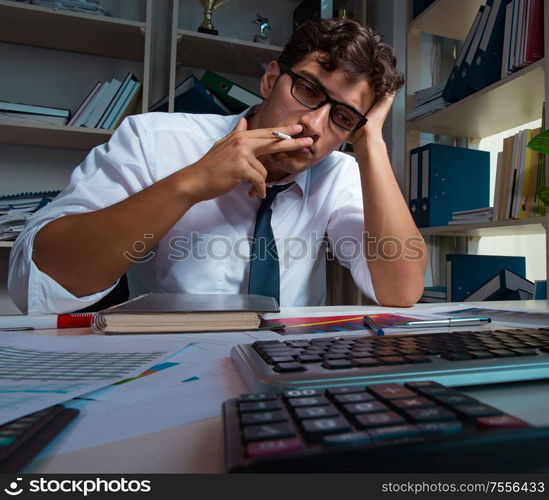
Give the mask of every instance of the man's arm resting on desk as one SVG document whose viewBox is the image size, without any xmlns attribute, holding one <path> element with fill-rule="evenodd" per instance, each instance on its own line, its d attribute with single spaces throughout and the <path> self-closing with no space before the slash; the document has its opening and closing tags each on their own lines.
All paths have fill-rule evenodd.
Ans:
<svg viewBox="0 0 549 500">
<path fill-rule="evenodd" d="M 385 306 L 402 307 L 410 306 L 418 301 L 423 291 L 423 280 L 428 258 L 425 243 L 413 220 L 394 176 L 381 132 L 382 125 L 392 104 L 393 96 L 387 96 L 376 104 L 368 114 L 368 123 L 353 136 L 353 144 L 360 168 L 364 207 L 365 233 L 365 247 L 374 290 L 379 303 Z"/>
</svg>

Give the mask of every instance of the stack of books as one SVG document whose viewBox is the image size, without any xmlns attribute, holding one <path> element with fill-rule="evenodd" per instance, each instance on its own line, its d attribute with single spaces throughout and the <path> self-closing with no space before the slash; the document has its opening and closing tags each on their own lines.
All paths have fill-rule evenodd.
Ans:
<svg viewBox="0 0 549 500">
<path fill-rule="evenodd" d="M 541 129 L 525 129 L 514 135 L 504 139 L 503 151 L 498 154 L 498 159 L 495 184 L 494 203 L 494 220 L 518 219 L 527 218 L 545 214 L 545 206 L 539 197 L 540 190 L 547 185 L 545 166 L 545 155 L 539 154 L 535 151 L 526 147 L 529 141 L 539 133 Z"/>
<path fill-rule="evenodd" d="M 453 212 L 452 216 L 452 220 L 447 223 L 450 225 L 454 225 L 470 223 L 477 223 L 489 221 L 493 220 L 493 207 L 485 207 L 481 208 L 468 210 L 457 211 Z"/>
<path fill-rule="evenodd" d="M 60 193 L 60 191 L 45 191 L 47 192 L 24 193 L 0 196 L 0 241 L 10 241 L 15 240 L 18 235 L 22 230 L 27 219 L 35 212 L 44 206 Z"/>
<path fill-rule="evenodd" d="M 449 104 L 442 95 L 445 84 L 441 84 L 429 88 L 414 92 L 413 95 L 414 102 L 411 111 L 406 115 L 406 119 L 410 121 L 418 120 L 448 106 Z"/>
<path fill-rule="evenodd" d="M 435 303 L 446 302 L 447 299 L 446 286 L 431 286 L 429 287 L 425 287 L 423 293 L 419 302 L 426 303 Z"/>
<path fill-rule="evenodd" d="M 520 69 L 542 58 L 543 54 L 543 0 L 487 0 L 486 4 L 480 7 L 471 29 L 460 51 L 442 94 L 447 102 L 456 102 L 494 83 L 512 72 Z"/>
<path fill-rule="evenodd" d="M 122 82 L 114 78 L 109 82 L 97 82 L 79 106 L 68 123 L 69 126 L 80 126 L 92 128 L 109 129 L 115 129 L 125 117 L 133 111 L 142 86 L 133 73 L 129 72 Z"/>
<path fill-rule="evenodd" d="M 57 108 L 3 101 L 0 101 L 0 117 L 6 117 L 29 123 L 59 125 L 66 125 L 71 115 L 70 110 L 66 109 Z"/>
</svg>

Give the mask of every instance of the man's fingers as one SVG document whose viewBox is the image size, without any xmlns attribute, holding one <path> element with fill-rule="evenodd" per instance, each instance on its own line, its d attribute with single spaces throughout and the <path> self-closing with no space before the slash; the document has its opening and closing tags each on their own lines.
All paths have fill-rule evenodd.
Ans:
<svg viewBox="0 0 549 500">
<path fill-rule="evenodd" d="M 254 155 L 259 156 L 266 154 L 271 154 L 288 151 L 292 151 L 310 147 L 313 143 L 313 139 L 309 137 L 304 137 L 296 139 L 278 139 L 274 137 L 275 141 L 267 140 L 253 141 L 257 143 L 253 147 Z"/>
<path fill-rule="evenodd" d="M 246 118 L 242 117 L 241 117 L 238 122 L 234 130 L 235 131 L 243 131 L 247 130 L 247 122 Z"/>
<path fill-rule="evenodd" d="M 254 168 L 250 168 L 249 171 L 247 180 L 253 185 L 253 187 L 260 198 L 265 198 L 266 194 L 265 176 L 261 174 Z M 249 196 L 251 193 L 249 191 Z"/>
</svg>

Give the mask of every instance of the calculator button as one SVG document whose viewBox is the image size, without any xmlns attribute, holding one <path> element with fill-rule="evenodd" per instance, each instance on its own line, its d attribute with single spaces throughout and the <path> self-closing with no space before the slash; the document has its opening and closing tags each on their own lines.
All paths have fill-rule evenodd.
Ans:
<svg viewBox="0 0 549 500">
<path fill-rule="evenodd" d="M 322 396 L 318 396 L 316 397 L 293 398 L 289 398 L 288 401 L 289 405 L 295 408 L 311 406 L 321 406 L 330 404 L 326 397 Z"/>
<path fill-rule="evenodd" d="M 444 386 L 436 382 L 430 381 L 422 381 L 420 382 L 414 382 L 403 384 L 408 388 L 418 392 L 422 394 L 429 395 L 444 392 L 448 392 L 448 389 Z"/>
<path fill-rule="evenodd" d="M 390 411 L 388 412 L 359 415 L 356 418 L 361 427 L 368 428 L 383 426 L 387 426 L 403 424 L 405 423 L 404 419 L 399 415 L 394 412 Z"/>
<path fill-rule="evenodd" d="M 239 400 L 241 402 L 257 401 L 262 400 L 275 400 L 277 396 L 273 393 L 252 393 L 250 394 L 246 394 L 240 395 Z"/>
<path fill-rule="evenodd" d="M 284 395 L 286 398 L 303 397 L 319 396 L 323 395 L 323 391 L 315 389 L 292 389 L 284 392 Z"/>
<path fill-rule="evenodd" d="M 419 397 L 403 399 L 395 400 L 391 401 L 391 404 L 398 409 L 402 410 L 419 408 L 432 407 L 437 406 L 434 402 L 423 397 Z"/>
<path fill-rule="evenodd" d="M 463 427 L 460 421 L 456 420 L 455 421 L 441 422 L 435 422 L 421 423 L 417 424 L 418 429 L 424 434 L 443 435 L 449 435 L 456 434 L 462 432 Z"/>
<path fill-rule="evenodd" d="M 251 458 L 265 458 L 276 455 L 300 451 L 304 448 L 298 438 L 289 438 L 287 439 L 281 439 L 265 441 L 255 442 L 248 444 L 247 449 L 247 455 Z"/>
<path fill-rule="evenodd" d="M 348 394 L 339 394 L 334 396 L 334 398 L 339 404 L 355 403 L 367 401 L 371 401 L 375 399 L 371 394 L 364 392 L 360 393 Z"/>
<path fill-rule="evenodd" d="M 295 437 L 295 432 L 291 425 L 287 423 L 280 423 L 278 424 L 254 425 L 244 427 L 243 432 L 244 440 L 247 442 L 272 439 L 275 438 Z"/>
<path fill-rule="evenodd" d="M 325 436 L 323 439 L 323 443 L 327 446 L 356 445 L 359 445 L 369 443 L 371 440 L 371 436 L 366 432 L 361 431 L 357 432 L 352 432 Z"/>
<path fill-rule="evenodd" d="M 369 387 L 370 392 L 371 392 L 383 399 L 387 400 L 408 398 L 416 396 L 416 394 L 408 389 L 398 384 L 394 383 L 383 384 L 373 385 Z"/>
<path fill-rule="evenodd" d="M 272 401 L 268 401 L 246 402 L 240 402 L 239 407 L 241 413 L 252 412 L 257 412 L 277 410 L 281 410 L 282 408 L 281 404 L 277 400 Z"/>
<path fill-rule="evenodd" d="M 365 402 L 348 404 L 344 405 L 344 409 L 350 414 L 354 415 L 368 413 L 373 413 L 389 411 L 388 407 L 382 403 L 378 401 L 367 401 Z"/>
<path fill-rule="evenodd" d="M 400 425 L 376 428 L 367 430 L 373 441 L 380 441 L 388 439 L 392 439 L 404 437 L 417 436 L 421 434 L 419 430 L 415 425 L 403 424 L 405 425 Z"/>
<path fill-rule="evenodd" d="M 430 408 L 426 408 L 406 410 L 405 415 L 415 422 L 435 422 L 452 420 L 456 420 L 456 415 L 452 412 L 444 408 L 438 407 L 434 407 Z"/>
<path fill-rule="evenodd" d="M 320 418 L 335 417 L 340 415 L 337 409 L 331 405 L 327 406 L 309 407 L 300 408 L 296 409 L 296 414 L 299 419 L 308 419 L 313 418 L 317 419 Z"/>
<path fill-rule="evenodd" d="M 328 418 L 312 420 L 306 420 L 302 422 L 303 428 L 307 437 L 307 438 L 315 440 L 320 438 L 325 435 L 330 434 L 337 434 L 351 431 L 352 429 L 348 422 L 342 418 L 337 417 L 335 418 Z"/>
<path fill-rule="evenodd" d="M 294 358 L 291 356 L 272 356 L 266 359 L 266 361 L 270 364 L 286 363 L 290 363 L 294 361 Z"/>
<path fill-rule="evenodd" d="M 321 362 L 323 361 L 322 357 L 317 354 L 302 354 L 296 357 L 296 359 L 300 362 L 304 363 Z"/>
<path fill-rule="evenodd" d="M 434 396 L 434 399 L 440 403 L 448 406 L 464 404 L 473 404 L 478 403 L 478 400 L 463 394 L 457 393 L 459 392 L 453 393 L 449 392 L 449 393 L 437 395 Z"/>
<path fill-rule="evenodd" d="M 274 411 L 272 412 L 257 412 L 247 413 L 242 415 L 241 420 L 242 424 L 246 425 L 253 424 L 269 423 L 273 423 L 288 422 L 288 415 L 283 411 Z"/>
<path fill-rule="evenodd" d="M 499 430 L 521 428 L 532 427 L 526 422 L 516 417 L 505 414 L 493 416 L 480 417 L 475 420 L 476 427 L 479 429 L 484 429 Z"/>
<path fill-rule="evenodd" d="M 454 408 L 455 411 L 465 418 L 469 419 L 473 419 L 479 417 L 493 416 L 502 414 L 501 411 L 493 407 L 480 403 L 475 404 L 467 405 L 459 405 Z"/>
<path fill-rule="evenodd" d="M 365 387 L 363 386 L 348 386 L 344 387 L 341 387 L 329 389 L 326 391 L 328 395 L 335 396 L 341 394 L 345 394 L 364 393 L 365 391 Z"/>
</svg>

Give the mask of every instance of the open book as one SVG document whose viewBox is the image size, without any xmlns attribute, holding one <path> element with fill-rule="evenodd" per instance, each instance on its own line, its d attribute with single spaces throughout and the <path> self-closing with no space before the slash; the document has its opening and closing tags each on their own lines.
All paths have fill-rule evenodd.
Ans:
<svg viewBox="0 0 549 500">
<path fill-rule="evenodd" d="M 96 332 L 104 334 L 167 333 L 234 331 L 281 328 L 285 326 L 277 322 L 267 322 L 261 319 L 261 314 L 279 312 L 279 306 L 274 298 L 265 296 L 241 294 L 188 294 L 166 293 L 149 293 L 101 311 L 95 315 L 93 327 Z"/>
</svg>

